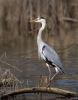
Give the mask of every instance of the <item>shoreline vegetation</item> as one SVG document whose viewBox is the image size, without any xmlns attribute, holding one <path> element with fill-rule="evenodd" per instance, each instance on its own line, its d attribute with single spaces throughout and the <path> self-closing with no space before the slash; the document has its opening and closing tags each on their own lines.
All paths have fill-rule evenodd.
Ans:
<svg viewBox="0 0 78 100">
<path fill-rule="evenodd" d="M 37 33 L 37 32 L 40 27 L 41 26 L 33 23 L 31 24 L 30 25 L 29 20 L 36 18 L 40 16 L 43 16 L 45 19 L 46 17 L 48 29 L 46 27 L 45 32 L 51 35 L 58 34 L 59 37 L 65 37 L 64 34 L 67 34 L 71 29 L 73 33 L 76 29 L 77 31 L 78 23 L 78 15 L 77 11 L 78 7 L 78 1 L 76 0 L 72 1 L 74 0 L 44 0 L 46 1 L 42 0 L 10 0 L 0 0 L 0 40 L 1 44 L 9 43 L 9 42 L 11 43 L 15 41 L 19 38 L 23 38 L 29 36 L 34 36 L 34 32 Z"/>
</svg>

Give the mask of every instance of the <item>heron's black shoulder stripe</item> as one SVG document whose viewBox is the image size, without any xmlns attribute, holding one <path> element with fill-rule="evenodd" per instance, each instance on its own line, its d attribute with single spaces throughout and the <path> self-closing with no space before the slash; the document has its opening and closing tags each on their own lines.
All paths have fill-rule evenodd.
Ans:
<svg viewBox="0 0 78 100">
<path fill-rule="evenodd" d="M 44 50 L 46 46 L 44 45 L 42 48 L 42 50 Z"/>
<path fill-rule="evenodd" d="M 43 50 L 44 50 L 46 46 L 44 45 L 42 48 L 42 52 L 43 54 Z"/>
</svg>

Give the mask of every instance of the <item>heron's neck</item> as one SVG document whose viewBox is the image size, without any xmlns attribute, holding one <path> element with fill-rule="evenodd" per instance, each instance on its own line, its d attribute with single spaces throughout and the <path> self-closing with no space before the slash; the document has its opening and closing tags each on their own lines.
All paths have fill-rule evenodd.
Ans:
<svg viewBox="0 0 78 100">
<path fill-rule="evenodd" d="M 42 31 L 43 31 L 46 25 L 46 22 L 42 22 L 42 26 L 39 31 L 38 33 L 37 40 L 37 44 L 41 42 L 42 42 L 42 38 L 41 34 L 42 36 Z"/>
</svg>

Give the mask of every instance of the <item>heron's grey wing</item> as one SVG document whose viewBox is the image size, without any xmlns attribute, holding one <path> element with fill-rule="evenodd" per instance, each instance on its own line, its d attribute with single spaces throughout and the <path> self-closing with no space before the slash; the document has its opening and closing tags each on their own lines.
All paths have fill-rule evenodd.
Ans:
<svg viewBox="0 0 78 100">
<path fill-rule="evenodd" d="M 55 64 L 63 71 L 64 71 L 62 64 L 59 57 L 55 51 L 49 46 L 48 45 L 44 45 L 42 49 L 42 52 L 46 59 L 51 62 Z"/>
</svg>

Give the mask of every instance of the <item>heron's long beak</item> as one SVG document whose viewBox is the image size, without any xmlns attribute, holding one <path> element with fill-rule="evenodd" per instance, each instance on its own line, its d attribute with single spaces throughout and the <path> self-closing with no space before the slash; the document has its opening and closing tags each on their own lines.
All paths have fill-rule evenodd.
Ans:
<svg viewBox="0 0 78 100">
<path fill-rule="evenodd" d="M 30 20 L 29 22 L 35 22 L 36 20 L 35 18 L 34 20 Z"/>
</svg>

